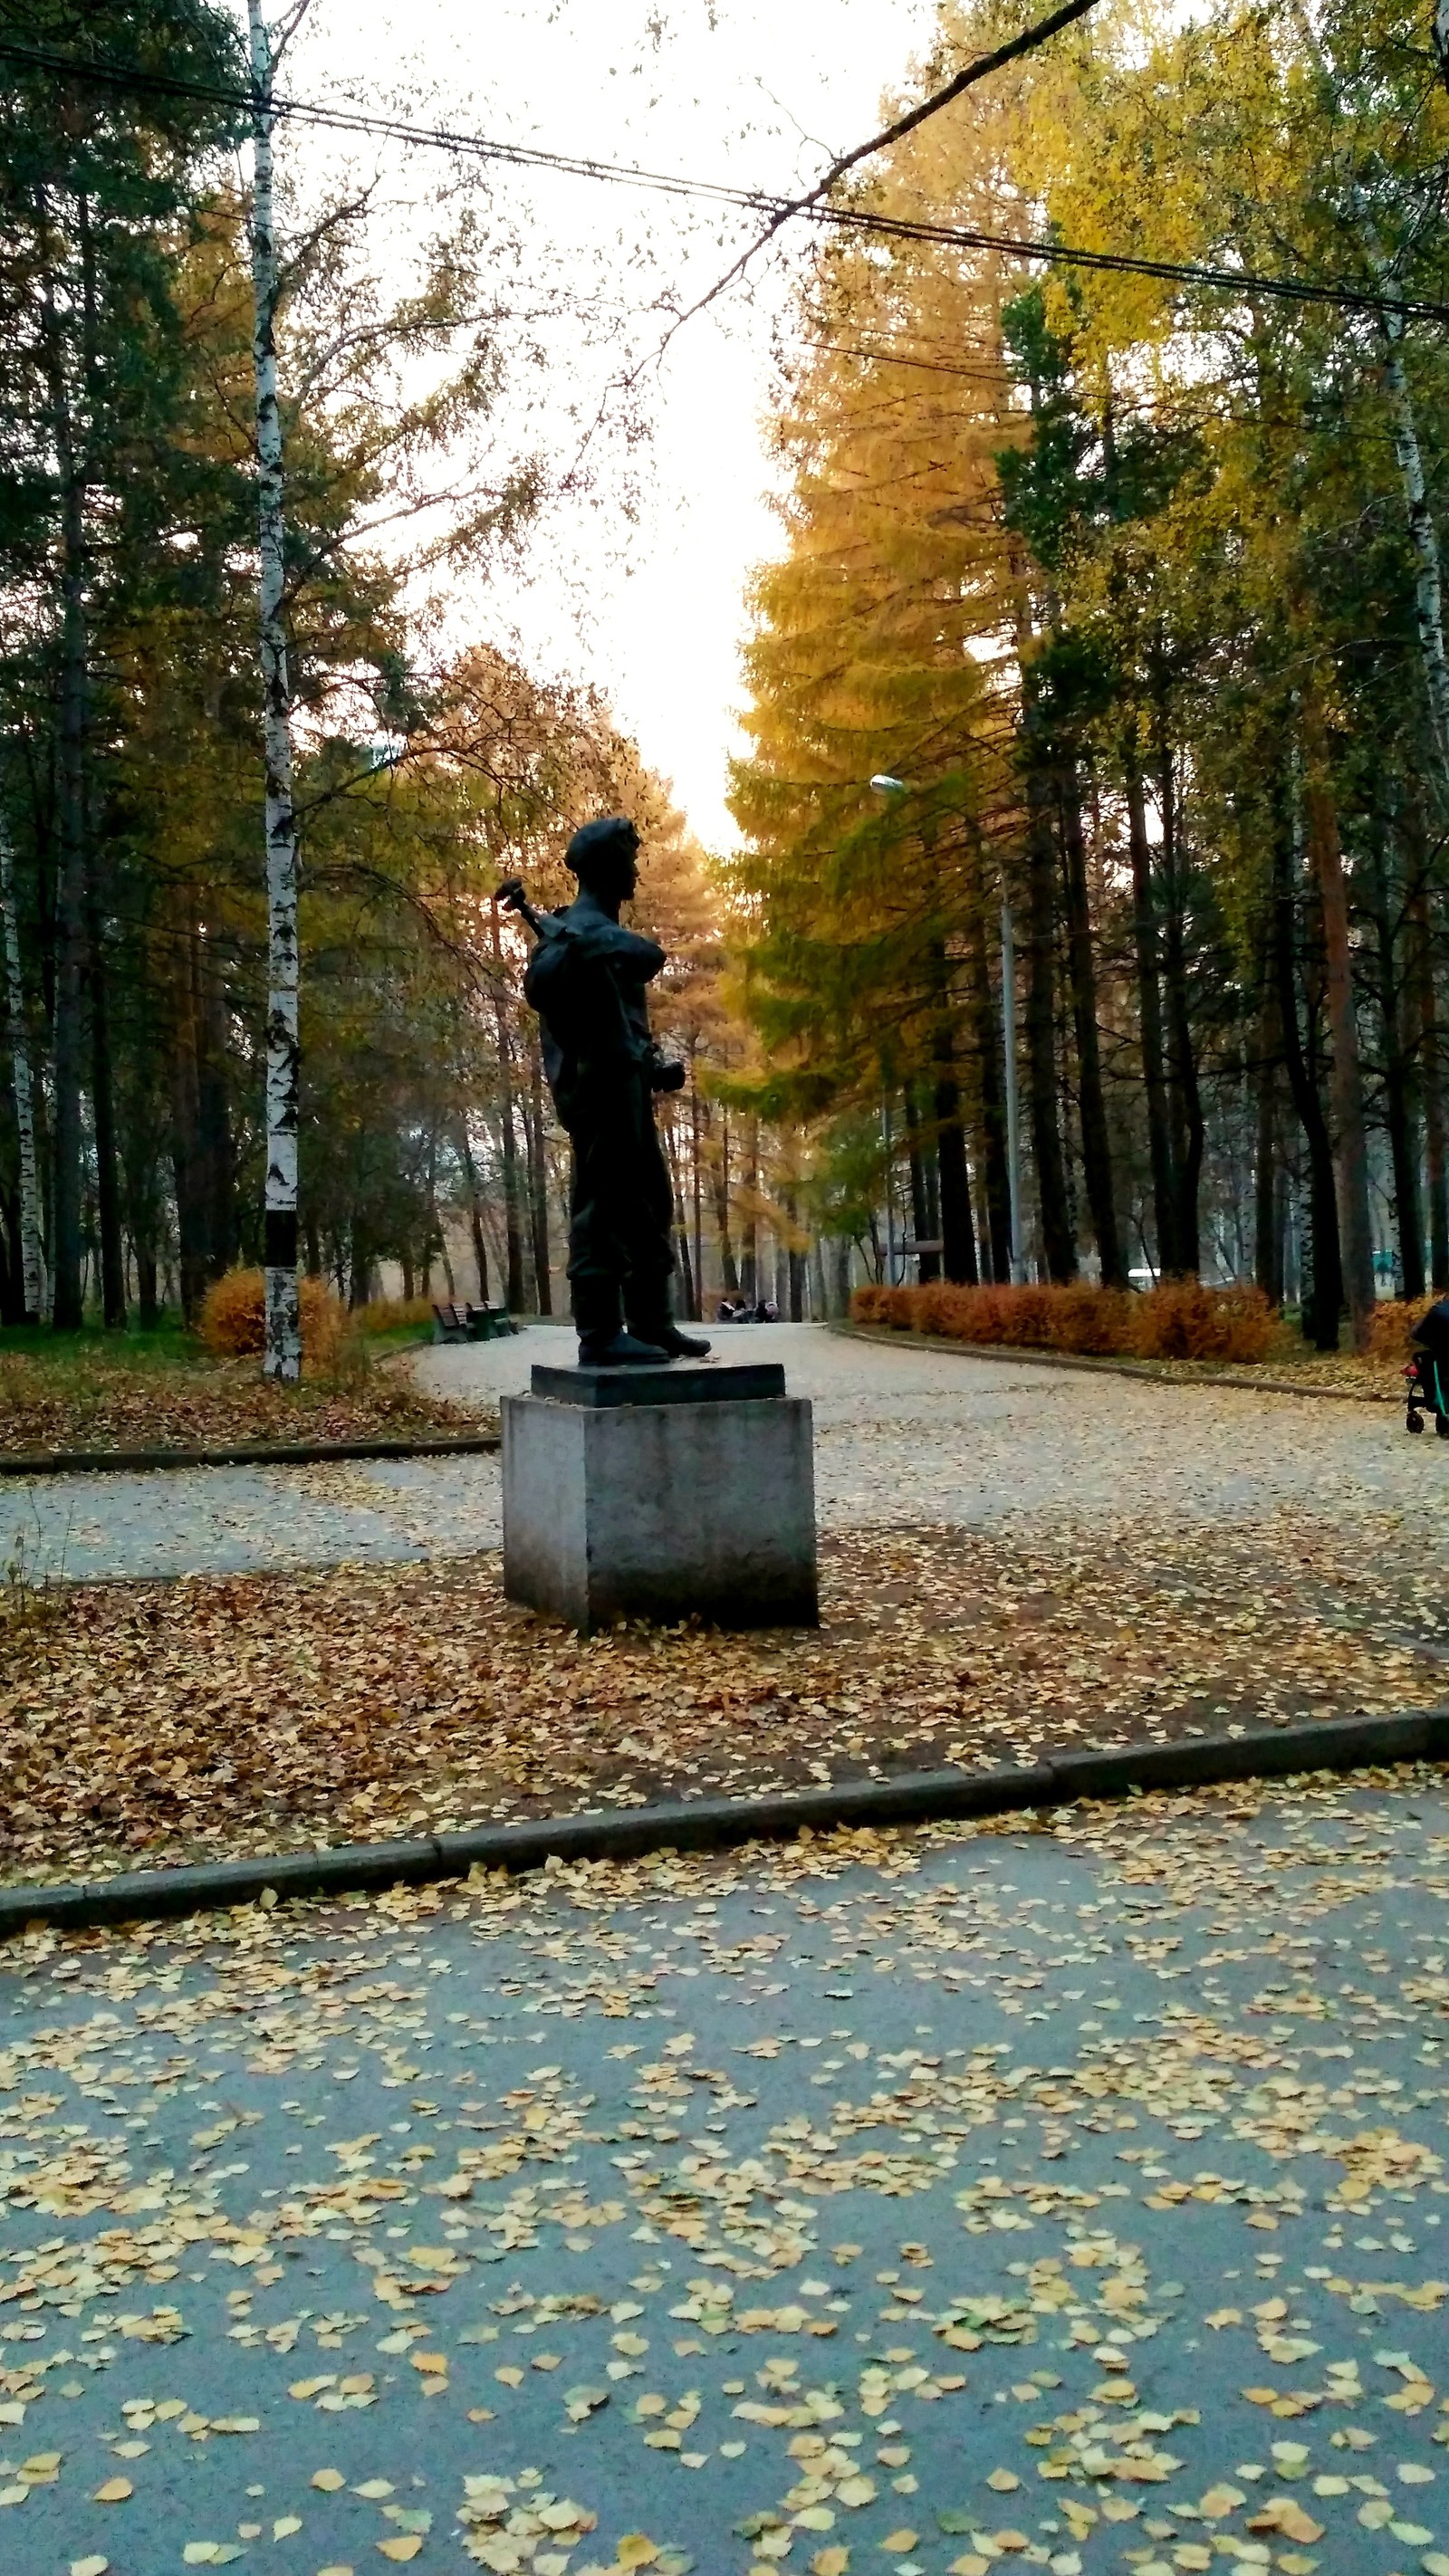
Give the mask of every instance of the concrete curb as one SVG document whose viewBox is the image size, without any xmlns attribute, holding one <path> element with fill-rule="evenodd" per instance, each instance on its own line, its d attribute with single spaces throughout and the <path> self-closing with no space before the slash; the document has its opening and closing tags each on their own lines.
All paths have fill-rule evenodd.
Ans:
<svg viewBox="0 0 1449 2576">
<path fill-rule="evenodd" d="M 969 1343 L 947 1336 L 852 1324 L 843 1320 L 830 1323 L 829 1330 L 844 1337 L 900 1347 L 928 1349 L 978 1359 L 1092 1373 L 1114 1374 L 1157 1386 L 1199 1385 L 1255 1393 L 1273 1393 L 1308 1399 L 1400 1406 L 1404 1396 L 1383 1391 L 1357 1390 L 1298 1384 L 1284 1380 L 1233 1375 L 1193 1363 L 1159 1363 L 1100 1355 L 1062 1353 L 1032 1346 Z M 1176 1374 L 1163 1375 L 1163 1368 L 1172 1368 Z"/>
<path fill-rule="evenodd" d="M 759 1839 L 1007 1814 L 1152 1791 L 1423 1760 L 1449 1761 L 1449 1706 L 1392 1716 L 1320 1721 L 1251 1736 L 1200 1738 L 1168 1745 L 1056 1754 L 1036 1765 L 979 1772 L 939 1770 L 738 1799 L 703 1799 L 473 1828 L 414 1840 L 361 1844 L 118 1876 L 94 1883 L 0 1888 L 0 1939 L 34 1926 L 73 1929 L 173 1918 L 254 1901 L 270 1888 L 278 1898 L 310 1898 L 463 1877 L 472 1868 L 531 1870 L 548 1861 L 619 1860 L 661 1851 L 720 1848 Z"/>
<path fill-rule="evenodd" d="M 487 1454 L 499 1452 L 502 1440 L 498 1433 L 287 1445 L 237 1444 L 197 1449 L 49 1452 L 26 1455 L 0 1452 L 0 1477 L 35 1477 L 70 1474 L 147 1472 L 160 1469 L 220 1467 L 244 1465 L 305 1465 L 366 1459 Z"/>
</svg>

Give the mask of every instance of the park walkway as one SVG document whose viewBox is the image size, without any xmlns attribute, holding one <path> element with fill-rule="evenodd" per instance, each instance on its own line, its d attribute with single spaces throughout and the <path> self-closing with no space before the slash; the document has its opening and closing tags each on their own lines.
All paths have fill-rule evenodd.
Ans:
<svg viewBox="0 0 1449 2576">
<path fill-rule="evenodd" d="M 1163 2576 L 1214 2566 L 1388 2576 L 1449 2571 L 1449 2469 L 1435 2442 L 1446 2375 L 1444 1896 L 1449 1893 L 1449 1802 L 1427 1777 L 1387 1788 L 1312 1785 L 1065 1817 L 1053 1831 L 945 1830 L 570 1873 L 60 1942 L 37 1932 L 10 1949 L 0 1990 L 0 2058 L 11 2160 L 0 2288 L 0 2563 L 33 2576 L 136 2576 L 241 2562 L 336 2576 L 394 2563 L 574 2576 L 644 2568 L 659 2576 L 986 2574 L 992 2566 Z"/>
<path fill-rule="evenodd" d="M 791 1389 L 815 1402 L 818 1508 L 824 1529 L 1118 1519 L 1125 1510 L 1176 1524 L 1260 1516 L 1286 1503 L 1326 1519 L 1384 1508 L 1441 1520 L 1449 1454 L 1434 1441 L 1409 1442 L 1395 1408 L 1137 1380 L 849 1339 L 818 1325 L 722 1328 L 714 1341 L 721 1358 L 783 1359 Z M 0 1563 L 20 1545 L 34 1562 L 79 1579 L 231 1572 L 470 1555 L 501 1543 L 499 1462 L 489 1456 L 98 1475 L 0 1484 Z M 428 1388 L 478 1404 L 527 1386 L 532 1362 L 572 1356 L 572 1338 L 560 1328 L 537 1328 L 505 1343 L 424 1351 L 412 1365 Z"/>
</svg>

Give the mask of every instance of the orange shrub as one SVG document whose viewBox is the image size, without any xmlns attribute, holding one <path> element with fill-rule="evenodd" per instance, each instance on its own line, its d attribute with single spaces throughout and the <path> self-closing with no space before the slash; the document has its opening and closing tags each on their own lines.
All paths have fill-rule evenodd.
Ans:
<svg viewBox="0 0 1449 2576">
<path fill-rule="evenodd" d="M 918 1287 L 863 1287 L 854 1293 L 851 1315 L 857 1323 L 917 1331 L 971 1343 L 1104 1356 L 1132 1353 L 1142 1357 L 1259 1361 L 1268 1353 L 1277 1318 L 1256 1287 L 1209 1288 L 1189 1281 L 1165 1283 L 1144 1295 L 1079 1282 L 1070 1285 L 968 1286 L 932 1282 Z"/>
<path fill-rule="evenodd" d="M 1255 1363 L 1268 1356 L 1277 1318 L 1262 1290 L 1247 1284 L 1211 1289 L 1192 1279 L 1164 1281 L 1133 1302 L 1130 1346 L 1139 1357 Z"/>
<path fill-rule="evenodd" d="M 857 1320 L 879 1326 L 908 1331 L 914 1329 L 914 1309 L 911 1301 L 918 1291 L 897 1287 L 875 1286 L 863 1288 L 855 1292 L 852 1308 Z"/>
<path fill-rule="evenodd" d="M 404 1326 L 413 1327 L 431 1325 L 433 1318 L 433 1299 L 429 1296 L 416 1296 L 410 1299 L 378 1298 L 352 1310 L 350 1320 L 353 1328 L 365 1334 L 376 1335 Z"/>
<path fill-rule="evenodd" d="M 216 1357 L 259 1355 L 264 1348 L 264 1283 L 261 1269 L 233 1269 L 210 1287 L 203 1304 L 198 1327 L 203 1346 Z M 346 1311 L 321 1278 L 309 1275 L 299 1283 L 304 1362 L 310 1371 L 333 1367 L 349 1325 Z"/>
<path fill-rule="evenodd" d="M 1371 1327 L 1370 1352 L 1375 1359 L 1403 1364 L 1409 1360 L 1412 1331 L 1436 1300 L 1435 1294 L 1431 1293 L 1415 1301 L 1381 1300 L 1376 1304 Z"/>
</svg>

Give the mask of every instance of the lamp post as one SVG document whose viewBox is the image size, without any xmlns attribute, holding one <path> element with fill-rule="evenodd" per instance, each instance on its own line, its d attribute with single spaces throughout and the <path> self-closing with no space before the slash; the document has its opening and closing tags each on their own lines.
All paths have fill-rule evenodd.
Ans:
<svg viewBox="0 0 1449 2576">
<path fill-rule="evenodd" d="M 1005 1076 L 1010 1237 L 1010 1280 L 1014 1286 L 1024 1281 L 1023 1241 L 1021 1211 L 1020 1111 L 1016 1056 L 1016 1010 L 1013 918 L 1009 896 L 1003 883 L 1001 916 L 1003 1053 Z M 890 774 L 878 773 L 869 780 L 871 790 L 887 801 L 911 793 L 910 784 Z M 887 1178 L 888 1270 L 890 1234 L 890 1184 Z M 889 1113 L 886 1109 L 886 1139 L 889 1152 Z"/>
</svg>

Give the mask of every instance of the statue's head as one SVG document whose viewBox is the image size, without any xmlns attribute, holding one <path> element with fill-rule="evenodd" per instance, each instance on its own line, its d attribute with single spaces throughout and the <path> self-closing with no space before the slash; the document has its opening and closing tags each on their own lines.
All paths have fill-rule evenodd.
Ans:
<svg viewBox="0 0 1449 2576">
<path fill-rule="evenodd" d="M 615 816 L 592 820 L 573 835 L 565 852 L 566 862 L 585 889 L 614 904 L 629 900 L 636 890 L 639 840 L 635 825 L 628 818 Z"/>
</svg>

